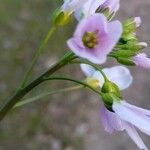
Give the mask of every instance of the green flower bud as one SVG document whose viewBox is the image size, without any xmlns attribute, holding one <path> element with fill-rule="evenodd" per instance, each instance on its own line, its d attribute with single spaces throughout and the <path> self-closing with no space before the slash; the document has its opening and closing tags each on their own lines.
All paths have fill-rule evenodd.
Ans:
<svg viewBox="0 0 150 150">
<path fill-rule="evenodd" d="M 129 59 L 131 58 L 128 58 L 118 57 L 117 60 L 119 63 L 125 65 L 130 66 L 134 66 L 136 64 L 131 60 Z"/>
<path fill-rule="evenodd" d="M 119 97 L 121 97 L 121 94 L 119 89 L 118 86 L 114 83 L 110 81 L 106 81 L 103 85 L 101 91 L 104 93 L 111 93 Z"/>
<path fill-rule="evenodd" d="M 55 12 L 53 16 L 53 24 L 57 26 L 63 26 L 67 24 L 68 24 L 68 23 L 70 20 L 70 14 L 68 13 L 63 12 L 63 11 L 58 10 L 56 11 Z"/>
<path fill-rule="evenodd" d="M 105 106 L 108 110 L 113 111 L 112 108 L 113 102 L 116 101 L 120 101 L 122 100 L 113 94 L 111 93 L 103 93 L 102 96 L 103 101 Z"/>
<path fill-rule="evenodd" d="M 120 57 L 127 58 L 131 57 L 136 55 L 136 52 L 131 50 L 119 50 L 114 52 L 116 56 L 120 58 Z"/>
</svg>

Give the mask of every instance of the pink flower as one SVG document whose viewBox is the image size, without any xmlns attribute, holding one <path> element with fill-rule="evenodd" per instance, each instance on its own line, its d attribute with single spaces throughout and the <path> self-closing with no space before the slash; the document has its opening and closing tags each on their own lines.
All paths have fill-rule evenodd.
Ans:
<svg viewBox="0 0 150 150">
<path fill-rule="evenodd" d="M 137 66 L 145 68 L 150 68 L 150 57 L 149 59 L 145 53 L 141 53 L 133 57 L 133 61 L 136 65 Z"/>
<path fill-rule="evenodd" d="M 85 18 L 80 21 L 72 38 L 69 39 L 68 42 L 67 41 L 69 47 L 77 56 L 88 59 L 90 61 L 97 64 L 101 64 L 105 62 L 107 57 L 107 54 L 111 52 L 118 41 L 122 33 L 122 26 L 120 22 L 119 21 L 115 21 L 108 23 L 106 18 L 104 15 L 100 14 L 96 14 Z"/>
<path fill-rule="evenodd" d="M 150 111 L 145 109 L 143 109 L 127 103 L 126 101 L 122 101 L 118 102 L 119 101 L 114 101 L 112 108 L 114 112 L 112 112 L 108 110 L 104 107 L 101 108 L 101 117 L 102 123 L 106 132 L 112 133 L 115 131 L 113 130 L 121 131 L 126 130 L 126 131 L 132 140 L 136 143 L 139 148 L 140 149 L 144 150 L 148 150 L 148 149 L 145 145 L 135 129 L 135 127 L 136 127 L 144 133 L 148 135 L 150 135 Z"/>
</svg>

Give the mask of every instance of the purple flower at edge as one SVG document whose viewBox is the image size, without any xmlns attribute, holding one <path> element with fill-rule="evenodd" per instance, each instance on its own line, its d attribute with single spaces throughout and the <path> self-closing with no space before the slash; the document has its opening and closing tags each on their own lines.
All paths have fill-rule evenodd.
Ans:
<svg viewBox="0 0 150 150">
<path fill-rule="evenodd" d="M 67 42 L 67 43 L 69 47 L 77 56 L 88 59 L 90 61 L 97 64 L 101 64 L 105 62 L 108 54 L 112 51 L 114 47 L 120 38 L 122 33 L 122 24 L 118 21 L 108 22 L 105 16 L 101 14 L 95 14 L 91 16 L 85 18 L 80 21 L 72 38 L 70 38 Z"/>
<path fill-rule="evenodd" d="M 141 53 L 133 57 L 133 61 L 136 65 L 137 66 L 144 68 L 150 68 L 150 57 L 149 59 L 145 53 Z"/>
<path fill-rule="evenodd" d="M 150 135 L 150 111 L 145 109 L 140 108 L 133 105 L 129 104 L 125 101 L 121 101 L 119 102 L 114 102 L 112 106 L 113 112 L 110 111 L 104 107 L 101 108 L 101 117 L 102 123 L 106 132 L 112 133 L 115 131 L 113 130 L 121 131 L 125 130 L 133 141 L 136 143 L 139 148 L 140 149 L 145 150 L 149 150 L 143 142 L 135 128 L 136 127 L 144 133 L 148 135 Z"/>
</svg>

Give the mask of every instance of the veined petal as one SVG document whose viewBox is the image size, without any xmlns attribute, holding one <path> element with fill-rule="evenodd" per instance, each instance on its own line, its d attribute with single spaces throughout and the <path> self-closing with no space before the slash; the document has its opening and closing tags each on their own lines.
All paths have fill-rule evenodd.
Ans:
<svg viewBox="0 0 150 150">
<path fill-rule="evenodd" d="M 141 108 L 130 104 L 125 101 L 121 102 L 124 103 L 122 104 L 130 108 L 140 112 L 141 113 L 150 117 L 150 111 L 146 109 Z"/>
<path fill-rule="evenodd" d="M 113 107 L 112 105 L 113 109 L 118 116 L 123 120 L 128 122 L 132 124 L 138 128 L 142 129 L 142 130 L 150 132 L 150 121 L 149 117 L 148 117 L 141 115 L 140 116 L 140 112 L 136 111 L 133 110 L 128 108 L 129 107 L 124 106 L 122 102 L 115 102 L 114 100 Z"/>
<path fill-rule="evenodd" d="M 111 133 L 115 130 L 119 131 L 123 131 L 124 129 L 124 125 L 123 127 L 122 121 L 115 113 L 111 112 L 108 110 L 103 106 L 100 111 L 101 113 L 101 118 L 103 126 L 105 130 L 106 131 L 110 133 Z"/>
<path fill-rule="evenodd" d="M 126 131 L 130 137 L 136 144 L 139 148 L 139 149 L 144 150 L 148 150 L 148 149 L 144 143 L 135 129 L 133 125 L 127 124 L 129 123 L 124 122 L 124 126 Z"/>
<path fill-rule="evenodd" d="M 104 108 L 103 106 L 100 110 L 101 117 L 101 121 L 104 128 L 106 132 L 111 133 L 109 134 L 113 133 L 114 130 L 109 122 L 108 117 L 106 110 L 105 106 Z"/>
</svg>

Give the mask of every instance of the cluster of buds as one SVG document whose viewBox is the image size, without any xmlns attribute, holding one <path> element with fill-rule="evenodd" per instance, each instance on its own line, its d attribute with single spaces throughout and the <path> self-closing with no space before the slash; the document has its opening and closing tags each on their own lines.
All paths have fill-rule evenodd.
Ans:
<svg viewBox="0 0 150 150">
<path fill-rule="evenodd" d="M 146 46 L 147 48 L 147 43 L 143 42 L 139 42 L 139 41 L 136 34 L 136 29 L 141 25 L 141 21 L 142 22 L 140 17 L 136 17 L 127 20 L 123 22 L 123 32 L 121 37 L 119 41 L 116 46 L 115 45 L 114 51 L 111 52 L 110 56 L 111 56 L 117 59 L 118 62 L 124 65 L 135 65 L 140 66 L 145 68 L 149 68 L 150 66 L 150 59 L 148 58 L 147 58 L 146 54 L 145 54 L 141 52 Z"/>
</svg>

